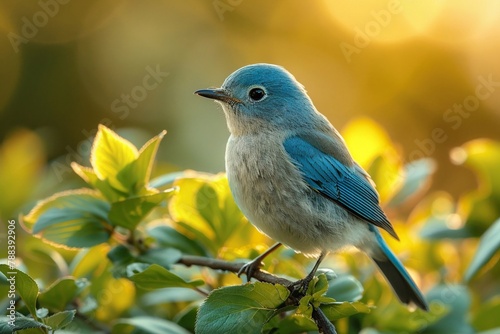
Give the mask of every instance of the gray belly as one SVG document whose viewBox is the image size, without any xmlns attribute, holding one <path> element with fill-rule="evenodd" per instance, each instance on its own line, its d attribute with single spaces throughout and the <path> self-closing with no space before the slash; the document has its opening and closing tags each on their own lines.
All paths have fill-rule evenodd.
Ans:
<svg viewBox="0 0 500 334">
<path fill-rule="evenodd" d="M 325 250 L 335 250 L 350 244 L 358 243 L 367 230 L 365 223 L 360 224 L 358 220 L 341 207 L 332 202 L 310 188 L 302 179 L 300 172 L 287 158 L 286 153 L 281 146 L 275 146 L 279 149 L 271 149 L 270 143 L 262 144 L 247 141 L 239 142 L 232 139 L 228 144 L 226 155 L 226 169 L 231 190 L 237 204 L 247 218 L 261 231 L 273 239 L 303 253 L 314 255 Z"/>
</svg>

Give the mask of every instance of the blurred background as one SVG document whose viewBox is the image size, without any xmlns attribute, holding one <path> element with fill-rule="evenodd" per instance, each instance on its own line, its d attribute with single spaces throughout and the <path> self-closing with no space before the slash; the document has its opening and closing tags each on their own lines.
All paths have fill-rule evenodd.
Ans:
<svg viewBox="0 0 500 334">
<path fill-rule="evenodd" d="M 429 156 L 438 162 L 433 186 L 457 196 L 477 186 L 470 170 L 452 163 L 462 157 L 452 149 L 474 138 L 499 138 L 500 116 L 500 2 L 492 0 L 475 3 L 454 0 L 428 1 L 366 0 L 359 2 L 335 0 L 307 2 L 296 0 L 281 2 L 233 0 L 186 1 L 41 0 L 28 2 L 0 1 L 0 123 L 0 139 L 3 149 L 3 169 L 8 168 L 5 153 L 16 144 L 24 154 L 10 160 L 16 172 L 24 168 L 35 171 L 43 170 L 43 181 L 51 185 L 49 194 L 74 176 L 68 164 L 73 160 L 87 165 L 92 139 L 100 122 L 107 125 L 139 146 L 165 128 L 168 132 L 158 157 L 170 169 L 192 169 L 211 172 L 224 171 L 224 151 L 228 133 L 220 107 L 192 94 L 197 89 L 221 85 L 226 76 L 241 66 L 260 61 L 283 65 L 305 86 L 318 109 L 341 131 L 354 119 L 367 117 L 380 125 L 394 143 L 403 162 Z M 2 180 L 2 201 L 15 201 L 16 188 L 34 181 L 28 177 L 14 174 Z M 360 145 L 369 145 L 371 134 L 367 132 Z"/>
<path fill-rule="evenodd" d="M 0 13 L 0 245 L 7 244 L 7 225 L 22 222 L 18 213 L 27 214 L 36 202 L 57 192 L 87 186 L 69 167 L 72 161 L 89 167 L 89 156 L 99 123 L 107 126 L 139 147 L 164 129 L 168 131 L 157 154 L 154 176 L 187 169 L 213 173 L 223 172 L 225 144 L 229 135 L 221 107 L 193 94 L 195 90 L 220 85 L 231 72 L 247 64 L 265 62 L 283 65 L 304 85 L 318 109 L 340 130 L 357 161 L 370 172 L 378 186 L 383 206 L 404 242 L 390 242 L 392 247 L 418 275 L 417 282 L 428 296 L 439 294 L 452 311 L 428 333 L 455 332 L 449 328 L 469 328 L 462 333 L 499 328 L 500 303 L 498 233 L 500 207 L 500 1 L 486 0 L 475 3 L 463 0 L 412 1 L 408 0 L 324 0 L 314 1 L 186 0 L 182 1 L 52 0 L 23 1 L 1 0 Z M 25 229 L 16 228 L 18 266 L 47 286 L 61 275 L 57 266 L 71 262 L 77 251 L 48 246 Z M 108 323 L 134 305 L 134 286 L 122 280 L 131 292 L 113 300 L 120 303 L 129 297 L 127 304 L 114 309 L 101 300 L 99 306 L 106 314 L 99 319 Z M 373 288 L 374 277 L 371 273 L 363 280 L 366 300 L 379 300 L 386 290 Z M 389 324 L 385 306 L 363 321 Z M 389 312 L 392 318 L 407 321 L 406 313 Z M 347 257 L 353 273 L 363 266 Z M 108 266 L 104 253 L 94 258 Z M 0 247 L 0 258 L 7 257 L 7 247 Z M 449 282 L 459 285 L 432 290 Z M 92 250 L 104 249 L 107 245 L 100 245 Z M 417 161 L 411 169 L 404 166 Z"/>
</svg>

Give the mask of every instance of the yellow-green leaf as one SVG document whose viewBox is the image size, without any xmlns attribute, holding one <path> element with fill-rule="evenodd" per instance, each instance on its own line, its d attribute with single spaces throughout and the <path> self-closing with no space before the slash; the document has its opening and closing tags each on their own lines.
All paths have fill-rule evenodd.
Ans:
<svg viewBox="0 0 500 334">
<path fill-rule="evenodd" d="M 458 164 L 462 163 L 476 172 L 479 184 L 478 189 L 462 197 L 459 202 L 459 212 L 467 218 L 465 225 L 469 232 L 469 236 L 480 236 L 488 229 L 492 221 L 495 221 L 500 215 L 500 175 L 499 171 L 500 161 L 500 142 L 486 139 L 477 139 L 469 142 L 455 149 L 451 152 L 452 160 Z"/>
<path fill-rule="evenodd" d="M 110 222 L 114 225 L 126 228 L 133 231 L 139 223 L 151 212 L 151 210 L 170 197 L 175 193 L 175 189 L 173 188 L 155 194 L 130 198 L 122 201 L 112 203 L 108 216 Z"/>
<path fill-rule="evenodd" d="M 174 185 L 179 187 L 179 191 L 170 202 L 170 212 L 174 219 L 182 230 L 186 231 L 186 235 L 198 240 L 215 255 L 221 247 L 240 247 L 251 240 L 253 244 L 262 243 L 265 237 L 260 233 L 246 220 L 234 201 L 230 191 L 227 179 L 224 174 L 210 175 L 199 173 L 192 173 L 184 178 L 177 179 Z"/>
<path fill-rule="evenodd" d="M 128 165 L 117 174 L 117 178 L 122 184 L 126 185 L 133 190 L 135 194 L 140 194 L 141 192 L 146 186 L 148 184 L 156 153 L 160 143 L 167 131 L 162 131 L 162 132 L 147 142 L 139 151 L 137 159 Z"/>
<path fill-rule="evenodd" d="M 369 306 L 360 302 L 344 302 L 340 303 L 334 302 L 336 303 L 324 304 L 320 306 L 323 311 L 328 319 L 331 321 L 333 321 L 360 313 L 370 313 L 371 310 Z"/>
<path fill-rule="evenodd" d="M 81 177 L 84 181 L 95 189 L 101 192 L 102 195 L 107 199 L 112 202 L 117 201 L 126 196 L 126 193 L 121 192 L 114 188 L 105 180 L 99 179 L 93 169 L 89 167 L 82 166 L 75 162 L 71 162 L 71 166 L 75 173 Z"/>
<path fill-rule="evenodd" d="M 120 191 L 128 192 L 129 188 L 117 179 L 117 174 L 138 157 L 138 152 L 135 146 L 125 139 L 119 136 L 114 132 L 108 128 L 102 125 L 99 125 L 98 132 L 94 140 L 94 141 L 91 153 L 90 161 L 95 173 L 100 180 L 108 180 L 110 185 Z"/>
<path fill-rule="evenodd" d="M 94 247 L 86 249 L 81 250 L 75 257 L 71 263 L 70 268 L 72 275 L 79 278 L 87 276 L 94 272 L 98 272 L 100 268 L 107 265 L 108 262 L 105 255 L 109 252 L 110 246 L 107 244 L 101 244 Z"/>
<path fill-rule="evenodd" d="M 26 201 L 33 192 L 34 186 L 37 182 L 45 162 L 45 156 L 41 140 L 32 132 L 25 130 L 18 130 L 9 135 L 0 147 L 0 188 L 4 193 L 0 202 L 0 216 L 4 218 L 10 217 L 16 209 Z"/>
<path fill-rule="evenodd" d="M 180 277 L 174 274 L 165 268 L 155 264 L 148 266 L 143 272 L 134 273 L 128 278 L 137 285 L 137 286 L 148 290 L 175 287 L 191 288 L 192 289 L 205 283 L 199 280 L 193 281 L 186 281 Z M 133 271 L 136 266 L 132 264 L 129 271 Z"/>
</svg>

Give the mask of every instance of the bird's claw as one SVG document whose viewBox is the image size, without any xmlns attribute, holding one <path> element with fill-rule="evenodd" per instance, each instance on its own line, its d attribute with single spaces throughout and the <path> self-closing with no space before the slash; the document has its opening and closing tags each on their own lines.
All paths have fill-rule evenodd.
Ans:
<svg viewBox="0 0 500 334">
<path fill-rule="evenodd" d="M 239 277 L 243 274 L 245 274 L 247 278 L 248 283 L 255 273 L 257 271 L 262 267 L 263 263 L 258 258 L 245 264 L 241 267 L 237 274 L 238 278 Z"/>
<path fill-rule="evenodd" d="M 290 294 L 301 297 L 305 296 L 310 283 L 312 279 L 313 278 L 306 277 L 306 278 L 298 280 L 292 283 L 287 286 L 288 290 L 292 293 Z"/>
</svg>

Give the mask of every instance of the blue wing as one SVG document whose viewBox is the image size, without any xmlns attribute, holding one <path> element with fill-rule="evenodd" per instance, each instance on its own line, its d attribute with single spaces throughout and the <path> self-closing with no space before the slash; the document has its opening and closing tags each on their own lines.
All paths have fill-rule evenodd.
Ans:
<svg viewBox="0 0 500 334">
<path fill-rule="evenodd" d="M 368 179 L 354 169 L 350 169 L 332 156 L 324 153 L 310 143 L 299 137 L 290 137 L 284 141 L 284 147 L 294 163 L 298 167 L 302 174 L 304 179 L 310 187 L 345 208 L 353 214 L 375 225 L 384 229 L 397 239 L 399 239 L 391 224 L 380 207 L 378 195 Z"/>
</svg>

